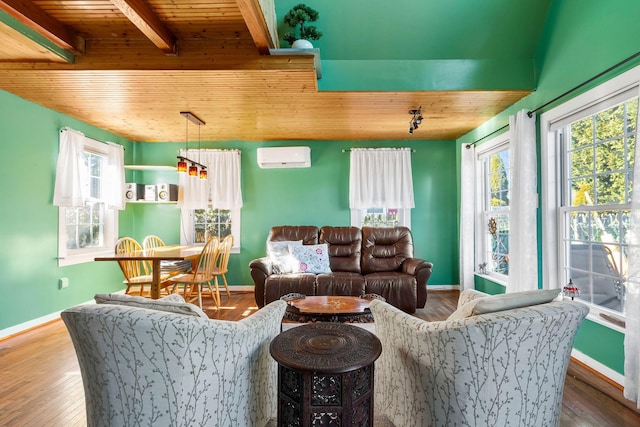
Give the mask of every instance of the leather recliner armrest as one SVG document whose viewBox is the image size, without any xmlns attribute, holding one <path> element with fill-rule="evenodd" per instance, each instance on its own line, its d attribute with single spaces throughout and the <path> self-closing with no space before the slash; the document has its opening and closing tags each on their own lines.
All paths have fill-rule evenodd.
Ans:
<svg viewBox="0 0 640 427">
<path fill-rule="evenodd" d="M 421 259 L 415 258 L 408 258 L 403 262 L 402 267 L 403 272 L 414 276 L 418 276 L 418 271 L 425 268 L 432 270 L 433 264 L 427 261 Z"/>
<path fill-rule="evenodd" d="M 272 263 L 269 257 L 256 258 L 249 263 L 250 272 L 255 286 L 254 293 L 256 302 L 259 308 L 263 307 L 265 304 L 264 298 L 265 290 L 265 281 L 267 277 L 273 274 Z"/>
<path fill-rule="evenodd" d="M 426 284 L 432 273 L 433 264 L 424 260 L 416 258 L 407 258 L 402 265 L 402 272 L 416 277 L 417 287 L 416 291 L 417 299 L 416 308 L 424 308 L 427 298 L 427 293 Z"/>
</svg>

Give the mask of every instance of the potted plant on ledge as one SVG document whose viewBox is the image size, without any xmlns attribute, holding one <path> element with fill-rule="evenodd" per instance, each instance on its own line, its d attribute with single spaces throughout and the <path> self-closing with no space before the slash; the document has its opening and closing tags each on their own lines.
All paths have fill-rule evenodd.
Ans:
<svg viewBox="0 0 640 427">
<path fill-rule="evenodd" d="M 315 10 L 303 4 L 298 4 L 291 9 L 284 17 L 284 23 L 294 30 L 286 32 L 282 38 L 289 43 L 292 48 L 314 48 L 309 40 L 318 40 L 322 35 L 315 26 L 305 24 L 316 21 L 320 14 Z M 296 36 L 296 28 L 300 32 Z"/>
</svg>

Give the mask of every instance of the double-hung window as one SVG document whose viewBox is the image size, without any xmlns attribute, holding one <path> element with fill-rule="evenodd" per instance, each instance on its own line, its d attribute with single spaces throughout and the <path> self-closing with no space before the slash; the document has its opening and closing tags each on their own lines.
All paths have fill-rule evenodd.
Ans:
<svg viewBox="0 0 640 427">
<path fill-rule="evenodd" d="M 80 207 L 59 207 L 59 265 L 63 266 L 92 261 L 94 257 L 107 252 L 112 252 L 116 240 L 118 225 L 118 210 L 109 207 L 106 199 L 109 185 L 115 184 L 107 182 L 109 152 L 106 144 L 84 137 L 81 172 L 85 176 L 83 180 L 85 197 L 84 206 Z"/>
<path fill-rule="evenodd" d="M 545 237 L 544 249 L 549 252 L 543 265 L 552 287 L 562 287 L 570 283 L 579 289 L 578 299 L 590 305 L 595 312 L 608 312 L 615 315 L 624 315 L 624 307 L 634 156 L 638 106 L 638 77 L 640 70 L 632 70 L 556 108 L 543 116 L 543 128 L 548 130 L 543 145 L 543 158 L 548 160 L 543 166 L 549 177 L 546 181 L 549 194 L 546 198 Z M 549 259 L 555 255 L 557 260 Z"/>
<path fill-rule="evenodd" d="M 510 219 L 510 189 L 511 177 L 509 140 L 508 133 L 495 138 L 478 148 L 476 170 L 478 174 L 477 181 L 477 191 L 476 228 L 477 232 L 476 241 L 476 271 L 482 274 L 487 274 L 495 280 L 506 284 L 509 272 L 509 241 Z"/>
</svg>

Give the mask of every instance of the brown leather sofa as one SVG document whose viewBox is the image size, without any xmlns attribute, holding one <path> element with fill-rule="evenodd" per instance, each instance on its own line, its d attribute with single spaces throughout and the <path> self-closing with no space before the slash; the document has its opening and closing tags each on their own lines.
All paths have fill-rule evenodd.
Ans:
<svg viewBox="0 0 640 427">
<path fill-rule="evenodd" d="M 304 273 L 275 274 L 271 261 L 267 256 L 250 262 L 249 266 L 255 285 L 255 298 L 257 305 L 261 307 L 289 293 L 301 293 L 307 295 L 347 295 L 356 296 L 373 293 L 382 296 L 391 304 L 408 313 L 412 313 L 425 306 L 427 295 L 426 285 L 434 266 L 429 262 L 413 257 L 413 242 L 411 231 L 405 227 L 388 228 L 356 227 L 341 227 L 325 226 L 319 229 L 315 226 L 280 226 L 271 228 L 267 241 L 302 241 L 303 245 L 327 244 L 331 272 L 318 274 Z"/>
</svg>

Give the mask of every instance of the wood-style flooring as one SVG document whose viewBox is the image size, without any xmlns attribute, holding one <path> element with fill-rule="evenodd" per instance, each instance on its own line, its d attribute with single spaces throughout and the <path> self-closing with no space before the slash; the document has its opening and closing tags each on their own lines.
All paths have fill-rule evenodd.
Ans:
<svg viewBox="0 0 640 427">
<path fill-rule="evenodd" d="M 19 335 L 0 341 L 0 426 L 50 427 L 63 427 L 84 426 L 86 422 L 82 381 L 73 345 L 63 323 L 58 320 Z M 573 375 L 571 367 L 565 385 L 561 423 L 562 427 L 640 426 L 640 415 L 590 385 L 590 379 L 579 374 Z M 230 299 L 223 295 L 221 308 L 216 311 L 211 298 L 204 299 L 204 309 L 211 318 L 235 321 L 251 314 L 257 310 L 252 293 L 233 292 Z M 428 297 L 427 306 L 416 314 L 420 317 L 430 321 L 442 320 L 454 311 L 458 296 L 457 291 L 431 291 Z"/>
</svg>

